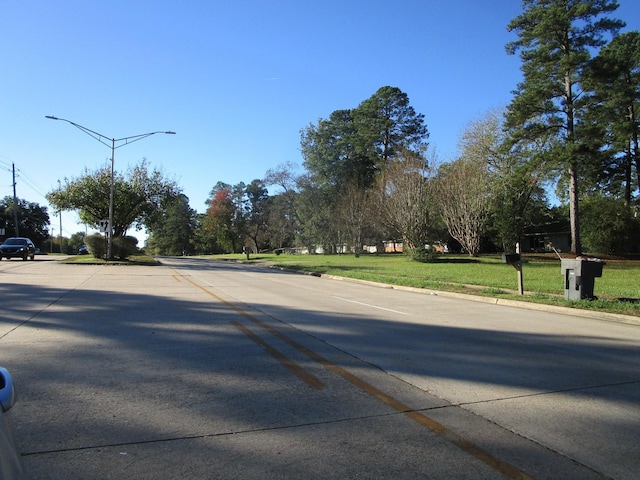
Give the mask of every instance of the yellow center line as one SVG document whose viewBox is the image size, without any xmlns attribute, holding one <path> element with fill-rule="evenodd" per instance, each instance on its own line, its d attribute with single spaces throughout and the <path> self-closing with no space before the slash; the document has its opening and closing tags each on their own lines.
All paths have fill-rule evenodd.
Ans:
<svg viewBox="0 0 640 480">
<path fill-rule="evenodd" d="M 508 463 L 499 459 L 472 442 L 450 429 L 373 386 L 322 356 L 292 339 L 285 334 L 250 314 L 234 304 L 225 300 L 209 290 L 186 277 L 182 277 L 190 283 L 230 308 L 234 311 L 262 328 L 328 369 L 396 411 L 403 414 L 417 423 L 425 427 L 445 440 L 499 472 L 507 478 L 515 480 L 532 480 L 530 476 Z"/>
<path fill-rule="evenodd" d="M 230 323 L 233 325 L 257 344 L 263 346 L 268 353 L 311 388 L 318 391 L 324 387 L 324 383 L 315 376 L 287 357 L 275 348 L 270 345 L 244 325 L 234 320 Z"/>
<path fill-rule="evenodd" d="M 317 390 L 324 388 L 324 383 L 314 375 L 309 372 L 295 362 L 284 355 L 246 327 L 238 322 L 232 320 L 231 324 L 233 325 L 257 344 L 263 346 L 267 352 L 311 388 Z M 209 290 L 187 277 L 179 275 L 191 284 L 247 319 L 254 321 L 254 317 L 243 310 L 228 302 Z"/>
</svg>

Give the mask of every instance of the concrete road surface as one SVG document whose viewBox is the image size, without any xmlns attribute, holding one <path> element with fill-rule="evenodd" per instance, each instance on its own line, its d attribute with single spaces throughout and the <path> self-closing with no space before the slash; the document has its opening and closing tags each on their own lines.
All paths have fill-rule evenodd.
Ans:
<svg viewBox="0 0 640 480">
<path fill-rule="evenodd" d="M 0 262 L 0 364 L 10 369 L 19 390 L 19 401 L 10 414 L 26 471 L 32 479 L 195 479 L 236 478 L 251 479 L 440 478 L 637 479 L 640 464 L 640 326 L 478 302 L 296 274 L 240 264 L 185 258 L 162 258 L 162 266 L 66 265 L 44 260 Z"/>
</svg>

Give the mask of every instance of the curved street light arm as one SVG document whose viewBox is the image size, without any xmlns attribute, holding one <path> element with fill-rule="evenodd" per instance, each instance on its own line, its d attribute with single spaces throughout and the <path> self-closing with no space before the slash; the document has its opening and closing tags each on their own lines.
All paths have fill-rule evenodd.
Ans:
<svg viewBox="0 0 640 480">
<path fill-rule="evenodd" d="M 116 149 L 139 140 L 141 140 L 149 136 L 160 133 L 165 134 L 176 134 L 172 131 L 156 131 L 138 135 L 120 138 L 117 139 L 111 138 L 97 132 L 67 119 L 57 117 L 48 115 L 44 118 L 63 121 L 68 123 L 79 129 L 96 140 L 110 148 Z M 115 145 L 119 142 L 123 142 L 119 145 Z"/>
<path fill-rule="evenodd" d="M 66 122 L 79 129 L 85 133 L 111 149 L 111 174 L 110 187 L 109 210 L 108 241 L 108 252 L 107 257 L 110 261 L 113 257 L 113 245 L 114 193 L 114 165 L 115 149 L 119 148 L 123 146 L 143 139 L 152 135 L 160 133 L 167 134 L 176 134 L 172 131 L 156 131 L 143 134 L 120 138 L 119 139 L 111 138 L 105 136 L 88 128 L 66 119 L 48 115 L 44 117 L 53 120 L 60 120 Z M 119 141 L 120 145 L 116 145 Z"/>
<path fill-rule="evenodd" d="M 103 144 L 110 148 L 112 148 L 113 139 L 92 130 L 86 127 L 80 125 L 72 121 L 62 118 L 54 117 L 56 116 L 46 115 L 45 118 L 54 120 L 58 120 L 66 122 L 72 125 L 98 141 Z M 105 140 L 109 140 L 108 144 Z"/>
<path fill-rule="evenodd" d="M 126 145 L 133 143 L 155 134 L 176 134 L 172 131 L 156 131 L 152 132 L 138 135 L 121 138 L 117 139 L 113 139 L 115 149 L 119 148 Z M 115 144 L 119 142 L 124 142 L 119 145 Z"/>
</svg>

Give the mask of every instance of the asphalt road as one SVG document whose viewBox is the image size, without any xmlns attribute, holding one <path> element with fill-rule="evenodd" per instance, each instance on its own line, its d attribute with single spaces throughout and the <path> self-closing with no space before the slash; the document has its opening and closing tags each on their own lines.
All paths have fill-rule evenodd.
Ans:
<svg viewBox="0 0 640 480">
<path fill-rule="evenodd" d="M 65 265 L 39 258 L 35 262 L 0 261 L 0 364 L 10 369 L 19 390 L 19 401 L 10 413 L 25 468 L 31 479 L 193 479 L 234 478 L 253 479 L 438 478 L 637 479 L 640 466 L 640 326 L 379 287 L 231 263 L 184 258 L 163 258 L 161 267 Z"/>
</svg>

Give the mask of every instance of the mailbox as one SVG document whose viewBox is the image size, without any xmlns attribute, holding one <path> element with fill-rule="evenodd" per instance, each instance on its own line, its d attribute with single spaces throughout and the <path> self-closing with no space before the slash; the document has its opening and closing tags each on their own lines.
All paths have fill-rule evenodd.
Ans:
<svg viewBox="0 0 640 480">
<path fill-rule="evenodd" d="M 596 299 L 593 293 L 594 289 L 595 278 L 602 276 L 604 262 L 597 259 L 586 259 L 579 257 L 575 259 L 561 259 L 561 269 L 564 276 L 565 290 L 564 299 L 569 300 Z"/>
<path fill-rule="evenodd" d="M 521 254 L 517 253 L 503 253 L 502 256 L 502 262 L 508 264 L 513 265 L 517 264 L 521 262 Z"/>
</svg>

